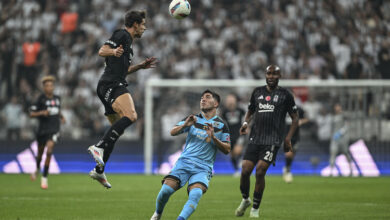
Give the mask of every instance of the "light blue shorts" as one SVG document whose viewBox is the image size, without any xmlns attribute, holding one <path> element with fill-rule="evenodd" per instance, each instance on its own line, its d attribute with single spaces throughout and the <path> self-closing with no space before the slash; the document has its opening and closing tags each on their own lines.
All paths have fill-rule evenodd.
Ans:
<svg viewBox="0 0 390 220">
<path fill-rule="evenodd" d="M 180 189 L 182 187 L 188 182 L 188 187 L 196 183 L 199 183 L 203 185 L 207 188 L 208 188 L 210 180 L 212 176 L 212 172 L 205 168 L 204 168 L 192 161 L 184 159 L 179 159 L 171 171 L 164 179 L 169 177 L 178 180 L 180 185 Z"/>
</svg>

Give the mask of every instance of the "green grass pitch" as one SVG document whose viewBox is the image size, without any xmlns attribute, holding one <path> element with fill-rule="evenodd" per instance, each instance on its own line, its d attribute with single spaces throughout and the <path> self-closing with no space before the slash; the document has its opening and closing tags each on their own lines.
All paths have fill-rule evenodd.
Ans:
<svg viewBox="0 0 390 220">
<path fill-rule="evenodd" d="M 31 182 L 28 175 L 12 175 L 0 174 L 0 219 L 5 220 L 82 219 L 107 219 L 118 220 L 122 219 L 141 220 L 150 219 L 155 207 L 155 199 L 161 187 L 160 183 L 162 176 L 124 175 L 115 175 L 107 173 L 113 189 L 104 189 L 101 185 L 89 178 L 87 174 L 66 174 L 49 176 L 49 190 L 40 190 L 39 181 Z M 390 178 L 386 177 L 376 178 L 331 178 L 295 176 L 293 184 L 285 184 L 280 176 L 266 176 L 266 188 L 260 209 L 260 219 L 312 219 L 317 220 L 324 219 L 390 219 Z M 249 208 L 244 216 L 239 218 L 234 216 L 234 210 L 239 205 L 241 198 L 239 190 L 239 178 L 217 175 L 212 178 L 208 192 L 202 198 L 196 210 L 190 219 L 195 220 L 214 220 L 247 219 L 249 214 Z M 163 214 L 163 219 L 176 219 L 187 199 L 186 189 L 184 188 L 174 194 L 170 199 Z M 253 192 L 254 177 L 251 181 L 251 195 Z"/>
</svg>

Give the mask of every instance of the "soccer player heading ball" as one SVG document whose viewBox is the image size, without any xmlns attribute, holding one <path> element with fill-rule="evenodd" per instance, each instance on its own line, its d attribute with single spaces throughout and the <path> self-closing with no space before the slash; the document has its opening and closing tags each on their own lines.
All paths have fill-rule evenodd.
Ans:
<svg viewBox="0 0 390 220">
<path fill-rule="evenodd" d="M 200 102 L 201 113 L 197 115 L 190 115 L 178 123 L 171 131 L 171 135 L 174 136 L 188 132 L 184 150 L 169 175 L 164 178 L 162 187 L 156 199 L 156 209 L 150 220 L 156 220 L 160 219 L 166 204 L 170 196 L 176 191 L 188 183 L 188 199 L 177 219 L 178 220 L 186 220 L 195 210 L 203 194 L 207 191 L 210 180 L 212 176 L 212 171 L 218 149 L 227 155 L 231 150 L 230 141 L 230 137 L 229 130 L 226 124 L 220 117 L 216 115 L 216 110 L 220 104 L 220 96 L 209 90 L 205 90 L 202 95 Z"/>
<path fill-rule="evenodd" d="M 137 115 L 132 97 L 127 88 L 128 84 L 126 80 L 126 76 L 141 69 L 145 69 L 154 68 L 156 64 L 156 58 L 152 57 L 146 59 L 142 62 L 136 65 L 131 65 L 133 54 L 132 43 L 135 38 L 141 38 L 146 28 L 146 11 L 130 11 L 125 14 L 125 27 L 122 29 L 115 30 L 110 39 L 106 41 L 99 51 L 99 55 L 105 58 L 105 62 L 106 66 L 104 72 L 99 81 L 97 87 L 97 94 L 105 108 L 105 114 L 107 118 L 112 125 L 97 144 L 93 145 L 87 149 L 97 163 L 96 167 L 91 171 L 89 175 L 107 188 L 111 188 L 110 182 L 108 182 L 104 173 L 104 168 L 114 147 L 115 143 L 127 127 L 134 123 L 137 119 Z"/>
<path fill-rule="evenodd" d="M 279 67 L 275 65 L 271 65 L 266 68 L 266 86 L 256 87 L 252 93 L 247 112 L 245 116 L 245 120 L 240 130 L 240 134 L 248 134 L 247 129 L 252 118 L 253 122 L 249 139 L 249 143 L 243 158 L 242 169 L 240 183 L 240 188 L 243 199 L 235 212 L 236 216 L 243 216 L 245 211 L 251 204 L 249 196 L 250 182 L 250 175 L 256 165 L 256 180 L 253 198 L 253 207 L 250 213 L 250 217 L 259 217 L 259 208 L 265 186 L 265 176 L 270 164 L 275 162 L 276 155 L 279 148 L 283 141 L 286 114 L 289 113 L 292 120 L 292 124 L 288 133 L 284 140 L 284 152 L 292 151 L 291 140 L 293 134 L 298 126 L 298 116 L 297 109 L 292 93 L 277 85 L 281 76 Z"/>
</svg>

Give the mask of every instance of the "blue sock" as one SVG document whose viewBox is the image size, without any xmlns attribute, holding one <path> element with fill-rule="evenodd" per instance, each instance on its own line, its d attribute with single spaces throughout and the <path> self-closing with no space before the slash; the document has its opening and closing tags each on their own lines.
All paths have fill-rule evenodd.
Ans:
<svg viewBox="0 0 390 220">
<path fill-rule="evenodd" d="M 177 219 L 178 220 L 184 220 L 189 218 L 190 216 L 195 210 L 202 195 L 203 194 L 202 189 L 198 188 L 195 188 L 190 191 L 188 200 L 184 206 L 184 207 L 179 216 Z"/>
<path fill-rule="evenodd" d="M 162 214 L 164 208 L 169 199 L 169 198 L 175 191 L 174 189 L 169 186 L 165 184 L 164 183 L 157 197 L 156 202 L 156 211 L 158 214 Z"/>
</svg>

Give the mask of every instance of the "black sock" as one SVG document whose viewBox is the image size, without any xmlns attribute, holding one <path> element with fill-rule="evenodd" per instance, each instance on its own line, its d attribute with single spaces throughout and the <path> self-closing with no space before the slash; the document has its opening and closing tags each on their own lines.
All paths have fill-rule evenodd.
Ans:
<svg viewBox="0 0 390 220">
<path fill-rule="evenodd" d="M 127 117 L 123 117 L 116 122 L 115 122 L 105 134 L 103 137 L 95 146 L 103 149 L 110 148 L 110 146 L 113 146 L 118 139 L 123 133 L 126 128 L 132 124 L 132 121 Z"/>
<path fill-rule="evenodd" d="M 44 165 L 46 166 L 44 166 L 43 177 L 47 177 L 48 175 L 49 166 Z"/>
<path fill-rule="evenodd" d="M 245 179 L 246 178 L 241 178 L 240 190 L 243 198 L 246 199 L 248 199 L 249 195 L 250 186 L 250 182 Z"/>
<path fill-rule="evenodd" d="M 254 209 L 258 209 L 260 205 L 262 198 L 263 192 L 256 192 L 255 190 L 253 197 L 253 207 Z"/>
<path fill-rule="evenodd" d="M 112 153 L 114 146 L 115 145 L 108 145 L 105 150 L 103 156 L 103 160 L 105 164 L 107 162 L 109 158 L 111 153 Z M 97 173 L 101 174 L 105 171 L 104 170 L 105 167 L 95 166 L 95 169 Z"/>
<path fill-rule="evenodd" d="M 39 172 L 40 172 L 40 168 L 41 158 L 38 158 L 37 156 L 36 161 L 36 167 Z"/>
<path fill-rule="evenodd" d="M 290 172 L 292 161 L 293 163 L 293 159 L 291 158 L 286 158 L 286 168 L 288 172 Z"/>
<path fill-rule="evenodd" d="M 234 155 L 232 158 L 231 156 L 231 161 L 233 165 L 235 171 L 239 170 L 238 169 L 237 159 Z"/>
</svg>

